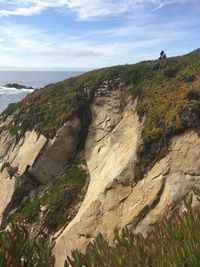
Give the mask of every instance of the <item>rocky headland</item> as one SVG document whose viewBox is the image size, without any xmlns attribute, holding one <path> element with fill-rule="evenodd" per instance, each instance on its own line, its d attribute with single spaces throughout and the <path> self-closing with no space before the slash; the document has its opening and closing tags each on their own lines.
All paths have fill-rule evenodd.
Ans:
<svg viewBox="0 0 200 267">
<path fill-rule="evenodd" d="M 57 267 L 63 266 L 64 261 L 75 248 L 83 253 L 88 245 L 100 232 L 111 245 L 114 237 L 114 229 L 127 227 L 136 233 L 142 233 L 144 237 L 153 226 L 164 218 L 172 216 L 173 212 L 184 210 L 183 199 L 196 186 L 200 186 L 200 136 L 200 51 L 198 50 L 184 56 L 158 61 L 149 61 L 136 64 L 106 68 L 90 72 L 38 90 L 30 94 L 19 103 L 10 105 L 0 116 L 0 181 L 2 185 L 0 201 L 0 220 L 2 229 L 11 221 L 23 222 L 33 236 L 40 234 L 55 237 L 54 253 Z M 199 205 L 194 201 L 193 206 Z"/>
<path fill-rule="evenodd" d="M 4 87 L 9 88 L 13 88 L 21 90 L 22 89 L 28 89 L 33 90 L 34 88 L 29 86 L 23 85 L 16 83 L 10 83 L 3 86 Z"/>
</svg>

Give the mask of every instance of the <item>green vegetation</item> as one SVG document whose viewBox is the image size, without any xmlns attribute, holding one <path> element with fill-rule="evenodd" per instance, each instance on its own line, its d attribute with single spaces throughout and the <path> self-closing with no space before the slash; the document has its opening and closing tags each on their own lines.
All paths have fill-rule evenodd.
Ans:
<svg viewBox="0 0 200 267">
<path fill-rule="evenodd" d="M 25 203 L 22 208 L 12 215 L 11 220 L 12 221 L 24 222 L 31 223 L 35 222 L 38 217 L 40 211 L 40 207 L 46 205 L 50 208 L 44 223 L 52 230 L 56 230 L 65 223 L 68 212 L 71 206 L 75 202 L 78 195 L 85 184 L 87 176 L 85 172 L 76 166 L 71 166 L 66 172 L 66 174 L 59 179 L 55 181 L 53 185 L 40 196 L 36 196 L 31 202 L 30 200 Z"/>
<path fill-rule="evenodd" d="M 16 110 L 13 108 L 17 107 L 17 111 L 13 114 L 13 118 L 8 127 L 8 130 L 13 134 L 20 133 L 22 136 L 26 130 L 30 130 L 34 128 L 37 131 L 44 134 L 44 135 L 52 137 L 56 134 L 56 130 L 64 124 L 74 113 L 78 113 L 83 106 L 87 104 L 87 98 L 85 94 L 78 89 L 67 86 L 66 82 L 62 82 L 54 85 L 49 85 L 42 89 L 38 90 L 24 98 L 20 103 L 13 106 L 9 105 L 7 109 L 2 113 L 4 121 L 10 114 L 12 110 Z"/>
<path fill-rule="evenodd" d="M 38 237 L 31 239 L 27 231 L 24 227 L 12 224 L 11 229 L 6 231 L 0 232 L 0 266 L 5 267 L 53 267 L 55 261 L 51 251 L 53 246 L 49 241 L 45 241 L 42 237 Z"/>
<path fill-rule="evenodd" d="M 3 111 L 1 115 L 5 115 L 10 116 L 8 115 L 13 115 L 18 108 L 19 108 L 20 104 L 21 103 L 11 103 L 11 105 L 10 103 L 5 111 Z"/>
<path fill-rule="evenodd" d="M 120 77 L 119 83 L 123 82 L 126 86 L 130 86 L 133 98 L 138 98 L 137 111 L 141 119 L 145 116 L 144 128 L 142 134 L 143 142 L 138 152 L 138 161 L 135 167 L 135 178 L 140 180 L 152 165 L 167 153 L 169 144 L 173 136 L 189 129 L 199 130 L 200 114 L 200 49 L 189 54 L 181 57 L 171 58 L 164 60 L 147 61 L 132 65 L 126 65 L 100 69 L 86 73 L 77 77 L 68 79 L 62 82 L 50 85 L 27 96 L 19 105 L 8 128 L 10 132 L 17 135 L 22 134 L 28 129 L 34 128 L 39 132 L 51 137 L 54 136 L 58 128 L 74 114 L 81 116 L 88 107 L 89 102 L 91 101 L 95 91 L 102 82 L 106 80 L 115 80 Z M 2 114 L 5 119 L 8 115 L 12 113 L 12 108 L 8 107 Z"/>
<path fill-rule="evenodd" d="M 141 118 L 144 116 L 146 117 L 142 135 L 143 139 L 143 143 L 138 152 L 138 162 L 135 167 L 135 177 L 138 179 L 142 178 L 147 169 L 167 153 L 170 140 L 173 136 L 182 132 L 188 129 L 194 129 L 198 131 L 200 120 L 200 100 L 199 96 L 200 92 L 200 68 L 199 64 L 200 56 L 200 49 L 194 52 L 185 56 L 169 59 L 163 61 L 147 62 L 151 69 L 148 73 L 145 79 L 143 79 L 143 83 L 137 91 L 138 100 L 137 111 Z M 133 85 L 133 93 L 135 96 L 135 90 Z"/>
<path fill-rule="evenodd" d="M 181 267 L 185 266 L 200 267 L 200 214 L 199 210 L 192 210 L 191 205 L 192 198 L 184 202 L 188 211 L 181 214 L 178 213 L 170 219 L 166 219 L 162 222 L 155 226 L 145 239 L 140 235 L 135 235 L 125 227 L 120 235 L 118 230 L 115 233 L 115 239 L 114 246 L 110 246 L 104 238 L 100 235 L 96 238 L 94 242 L 89 244 L 85 254 L 83 254 L 77 251 L 73 251 L 72 255 L 72 259 L 68 259 L 65 264 L 65 267 L 69 267 L 68 263 L 70 263 L 72 267 L 143 267 L 147 266 L 150 267 Z M 198 201 L 200 194 L 200 190 L 194 189 L 198 195 Z"/>
<path fill-rule="evenodd" d="M 142 267 L 146 266 L 151 267 L 181 267 L 186 266 L 199 267 L 200 261 L 200 214 L 199 209 L 191 209 L 192 196 L 188 197 L 184 199 L 185 206 L 187 211 L 181 214 L 177 213 L 169 219 L 165 219 L 154 227 L 145 238 L 140 235 L 136 235 L 126 228 L 120 233 L 116 229 L 115 234 L 115 241 L 113 246 L 110 246 L 104 238 L 100 235 L 87 247 L 85 255 L 75 250 L 72 253 L 72 258 L 68 258 L 65 263 L 64 267 L 78 267 L 131 267 L 135 266 Z M 11 229 L 0 233 L 0 266 L 9 267 L 53 267 L 55 260 L 52 254 L 53 244 L 40 236 L 31 239 L 26 229 L 22 226 L 11 224 Z M 198 201 L 200 202 L 200 190 L 196 188 L 192 189 Z"/>
<path fill-rule="evenodd" d="M 10 163 L 6 161 L 2 164 L 0 171 L 1 172 L 3 172 L 4 169 L 9 167 L 10 165 Z"/>
</svg>

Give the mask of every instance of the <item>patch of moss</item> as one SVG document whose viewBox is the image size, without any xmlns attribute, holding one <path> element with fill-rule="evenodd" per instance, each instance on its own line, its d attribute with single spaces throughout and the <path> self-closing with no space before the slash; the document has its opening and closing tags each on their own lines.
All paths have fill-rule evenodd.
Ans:
<svg viewBox="0 0 200 267">
<path fill-rule="evenodd" d="M 13 215 L 14 221 L 22 222 L 26 221 L 24 222 L 30 223 L 34 222 L 36 218 L 40 211 L 40 200 L 37 196 L 33 201 L 30 201 L 26 202 L 26 203 L 21 210 L 22 211 L 17 212 L 14 216 Z"/>
<path fill-rule="evenodd" d="M 85 184 L 87 176 L 85 171 L 74 165 L 67 169 L 66 174 L 59 179 L 55 181 L 49 189 L 41 196 L 36 196 L 31 202 L 30 200 L 25 203 L 22 208 L 15 213 L 11 218 L 11 220 L 22 222 L 24 221 L 30 223 L 35 222 L 38 217 L 40 211 L 40 207 L 46 205 L 51 208 L 45 221 L 45 224 L 50 228 L 54 230 L 64 223 L 68 214 L 68 210 L 71 206 L 75 202 L 78 195 Z"/>
<path fill-rule="evenodd" d="M 0 171 L 1 172 L 3 172 L 4 169 L 9 167 L 10 165 L 10 163 L 6 161 L 2 164 Z"/>
</svg>

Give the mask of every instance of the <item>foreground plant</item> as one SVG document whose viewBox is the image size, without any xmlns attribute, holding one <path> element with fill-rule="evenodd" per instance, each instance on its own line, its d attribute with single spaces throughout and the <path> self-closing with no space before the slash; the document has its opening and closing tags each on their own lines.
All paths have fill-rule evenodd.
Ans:
<svg viewBox="0 0 200 267">
<path fill-rule="evenodd" d="M 55 260 L 51 253 L 53 245 L 48 241 L 44 240 L 44 238 L 39 236 L 33 239 L 30 238 L 28 233 L 26 229 L 22 226 L 12 224 L 10 229 L 0 233 L 0 266 L 3 267 L 53 267 Z"/>
</svg>

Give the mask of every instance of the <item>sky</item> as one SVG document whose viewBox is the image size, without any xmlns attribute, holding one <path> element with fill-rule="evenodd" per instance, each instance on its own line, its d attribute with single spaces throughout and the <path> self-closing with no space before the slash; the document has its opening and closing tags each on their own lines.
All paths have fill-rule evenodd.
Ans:
<svg viewBox="0 0 200 267">
<path fill-rule="evenodd" d="M 161 50 L 165 50 L 168 57 L 185 54 L 200 47 L 200 0 L 56 0 L 0 0 L 0 69 L 45 70 L 72 70 L 93 69 L 121 64 L 130 64 L 145 60 L 154 59 L 158 58 Z"/>
</svg>

